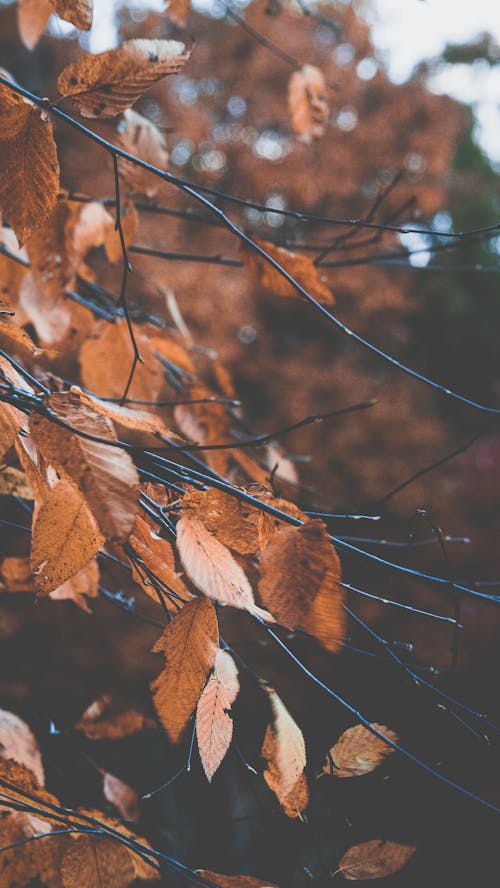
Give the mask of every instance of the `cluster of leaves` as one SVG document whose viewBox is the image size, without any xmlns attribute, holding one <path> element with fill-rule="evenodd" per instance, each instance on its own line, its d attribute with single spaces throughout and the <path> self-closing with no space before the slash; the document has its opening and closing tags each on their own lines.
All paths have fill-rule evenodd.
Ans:
<svg viewBox="0 0 500 888">
<path fill-rule="evenodd" d="M 5 73 L 0 77 L 0 209 L 4 223 L 0 238 L 1 307 L 0 321 L 0 495 L 32 512 L 29 554 L 5 556 L 0 565 L 4 593 L 32 592 L 38 599 L 67 600 L 91 615 L 93 601 L 104 593 L 119 605 L 124 597 L 102 585 L 110 563 L 119 567 L 138 601 L 146 602 L 160 631 L 152 650 L 166 661 L 151 683 L 151 705 L 171 744 L 189 743 L 188 770 L 195 738 L 203 770 L 211 783 L 233 742 L 234 704 L 246 691 L 240 673 L 251 675 L 268 713 L 261 749 L 262 777 L 288 818 L 302 818 L 309 804 L 310 770 L 303 731 L 267 677 L 253 672 L 223 636 L 227 611 L 238 610 L 281 646 L 281 630 L 310 635 L 327 654 L 338 654 L 347 634 L 347 611 L 340 561 L 326 523 L 295 504 L 298 479 L 295 467 L 270 435 L 251 437 L 230 373 L 215 354 L 196 346 L 170 291 L 145 274 L 141 281 L 170 312 L 174 325 L 129 299 L 130 251 L 140 224 L 136 202 L 155 198 L 161 178 L 203 201 L 203 194 L 169 173 L 165 138 L 158 126 L 131 108 L 148 88 L 183 69 L 193 51 L 179 40 L 128 39 L 116 49 L 70 62 L 58 75 L 58 103 L 32 96 Z M 14 714 L 0 709 L 3 873 L 8 885 L 26 884 L 37 875 L 46 886 L 125 886 L 172 871 L 193 884 L 226 888 L 272 888 L 260 879 L 192 870 L 156 850 L 122 823 L 138 821 L 140 805 L 135 790 L 107 769 L 100 769 L 103 799 L 117 810 L 121 821 L 88 807 L 69 809 L 46 790 L 42 758 L 29 727 Z M 240 259 L 255 290 L 288 304 L 302 293 L 322 308 L 336 303 L 319 265 L 307 256 L 258 237 L 251 240 L 229 222 L 244 244 Z M 114 200 L 104 202 L 62 191 L 52 119 L 69 122 L 108 152 L 114 168 Z M 400 744 L 395 731 L 365 720 L 331 739 L 321 777 L 359 778 L 374 771 Z M 296 65 L 287 86 L 290 127 L 303 147 L 324 136 L 329 116 L 325 75 L 313 65 Z M 381 878 L 402 869 L 416 848 L 376 837 L 344 851 L 333 874 L 352 880 Z M 116 740 L 139 734 L 156 723 L 149 715 L 102 694 L 83 713 L 74 728 L 91 740 Z M 37 3 L 19 0 L 19 29 L 25 45 L 33 48 L 53 11 L 79 28 L 91 28 L 91 0 Z M 97 120 L 121 116 L 116 143 L 106 141 L 59 109 L 65 99 L 80 116 Z M 122 276 L 117 301 L 97 279 L 104 262 Z M 174 2 L 168 13 L 179 25 L 186 19 L 187 4 Z"/>
</svg>

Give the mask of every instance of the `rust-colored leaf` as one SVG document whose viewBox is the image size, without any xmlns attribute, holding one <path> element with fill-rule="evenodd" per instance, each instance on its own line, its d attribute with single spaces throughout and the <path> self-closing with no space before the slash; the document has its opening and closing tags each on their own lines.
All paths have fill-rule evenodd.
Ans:
<svg viewBox="0 0 500 888">
<path fill-rule="evenodd" d="M 337 871 L 347 880 L 362 880 L 383 878 L 397 872 L 405 866 L 413 855 L 416 849 L 414 846 L 400 844 L 396 842 L 377 839 L 351 847 L 344 855 L 341 860 Z"/>
<path fill-rule="evenodd" d="M 120 398 L 123 394 L 132 363 L 134 354 L 129 332 L 125 319 L 114 323 L 103 321 L 96 324 L 93 335 L 85 340 L 80 351 L 80 361 L 83 386 L 101 397 Z M 137 366 L 129 392 L 129 397 L 148 401 L 156 399 L 164 382 L 164 372 L 159 362 L 153 355 L 147 338 L 137 326 L 134 331 L 137 342 L 145 361 Z"/>
<path fill-rule="evenodd" d="M 167 169 L 168 157 L 164 136 L 152 122 L 132 109 L 128 109 L 124 112 L 123 119 L 118 128 L 119 136 L 119 143 L 125 151 L 160 169 Z M 127 186 L 131 191 L 151 197 L 156 196 L 160 183 L 159 179 L 146 170 L 128 161 L 120 160 L 120 173 Z"/>
<path fill-rule="evenodd" d="M 130 455 L 123 450 L 113 446 L 117 439 L 111 421 L 95 412 L 71 392 L 49 394 L 46 400 L 47 405 L 57 418 L 75 430 L 74 432 L 38 414 L 32 414 L 30 421 L 31 434 L 40 451 L 61 477 L 71 481 L 79 487 L 92 511 L 102 533 L 109 540 L 124 542 L 128 537 L 133 527 L 137 508 L 138 476 Z"/>
<path fill-rule="evenodd" d="M 176 73 L 182 69 L 190 54 L 183 43 L 171 40 L 157 40 L 135 39 L 124 42 L 118 48 L 94 55 L 87 55 L 63 69 L 58 79 L 58 89 L 62 96 L 71 97 L 80 114 L 86 117 L 98 118 L 115 116 L 133 105 L 143 92 L 166 75 Z"/>
<path fill-rule="evenodd" d="M 280 623 L 291 628 L 301 626 L 323 584 L 328 581 L 333 590 L 334 585 L 340 580 L 340 563 L 323 522 L 319 518 L 308 521 L 300 527 L 288 527 L 281 530 L 273 536 L 263 553 L 260 568 L 259 594 L 264 604 Z M 342 596 L 339 591 L 337 595 L 339 611 L 343 614 L 342 605 Z M 339 627 L 342 623 L 342 616 L 339 616 Z M 328 574 L 332 574 L 329 581 Z"/>
<path fill-rule="evenodd" d="M 223 404 L 216 402 L 206 402 L 204 403 L 179 405 L 175 407 L 174 416 L 176 422 L 182 435 L 189 440 L 202 445 L 209 445 L 227 443 L 229 439 L 229 421 L 227 412 Z M 228 450 L 209 450 L 205 452 L 205 457 L 210 468 L 222 475 L 226 475 L 228 463 Z M 191 400 L 215 397 L 215 393 L 204 385 L 197 382 L 189 386 L 187 395 Z"/>
<path fill-rule="evenodd" d="M 238 671 L 235 663 L 230 654 L 223 650 L 219 650 L 216 655 L 213 672 L 208 681 L 199 700 L 197 708 L 196 727 L 198 746 L 201 760 L 207 779 L 211 781 L 215 773 L 224 759 L 231 742 L 233 730 L 233 722 L 230 713 L 231 707 L 239 691 Z"/>
<path fill-rule="evenodd" d="M 301 69 L 293 72 L 290 78 L 288 86 L 288 104 L 293 130 L 297 133 L 300 140 L 309 144 L 313 139 L 319 138 L 324 134 L 328 119 L 329 108 L 326 98 L 326 82 L 323 74 L 317 67 L 310 65 L 304 65 Z"/>
<path fill-rule="evenodd" d="M 17 15 L 18 27 L 20 36 L 23 43 L 27 49 L 31 50 L 35 47 L 44 31 L 48 21 L 53 11 L 53 6 L 50 0 L 18 0 Z"/>
<path fill-rule="evenodd" d="M 169 0 L 166 12 L 169 19 L 180 28 L 185 26 L 187 16 L 190 9 L 190 0 Z"/>
<path fill-rule="evenodd" d="M 113 740 L 131 736 L 155 725 L 154 721 L 141 713 L 112 698 L 108 695 L 104 695 L 87 707 L 75 727 L 86 735 L 90 740 Z"/>
<path fill-rule="evenodd" d="M 385 758 L 393 752 L 393 748 L 372 733 L 362 725 L 357 725 L 345 731 L 330 751 L 323 768 L 324 773 L 343 778 L 361 776 L 371 772 L 379 766 Z M 398 737 L 395 732 L 384 726 L 375 723 L 371 726 L 394 742 L 398 743 Z"/>
<path fill-rule="evenodd" d="M 133 409 L 95 397 L 76 386 L 72 386 L 70 391 L 77 396 L 81 403 L 90 407 L 96 412 L 112 420 L 115 425 L 122 428 L 141 433 L 165 440 L 169 439 L 175 443 L 182 444 L 182 440 L 174 431 L 167 427 L 161 417 L 147 411 L 138 409 Z"/>
<path fill-rule="evenodd" d="M 37 741 L 28 725 L 16 714 L 0 709 L 0 756 L 4 759 L 11 759 L 22 765 L 34 774 L 39 786 L 45 786 L 45 775 L 40 752 Z"/>
<path fill-rule="evenodd" d="M 45 112 L 30 104 L 6 86 L 0 83 L 0 116 L 2 120 L 0 131 L 0 211 L 14 230 L 21 247 L 35 230 L 47 220 L 56 203 L 59 186 L 59 167 L 51 123 Z"/>
<path fill-rule="evenodd" d="M 269 615 L 256 606 L 251 586 L 248 578 L 227 547 L 211 534 L 199 520 L 191 518 L 188 514 L 183 514 L 177 525 L 177 534 L 176 543 L 182 565 L 191 581 L 207 596 L 223 604 L 247 610 L 252 613 L 259 613 L 262 617 L 268 619 Z"/>
<path fill-rule="evenodd" d="M 93 0 L 50 0 L 58 15 L 62 19 L 69 22 L 79 29 L 84 30 L 90 30 L 93 18 Z"/>
<path fill-rule="evenodd" d="M 154 652 L 163 653 L 166 659 L 166 667 L 152 683 L 153 698 L 160 719 L 170 739 L 175 743 L 179 740 L 198 701 L 207 678 L 214 664 L 218 641 L 218 627 L 215 609 L 209 600 L 204 597 L 190 602 L 174 617 L 154 646 Z"/>
<path fill-rule="evenodd" d="M 47 494 L 40 507 L 34 522 L 32 537 L 31 562 L 36 584 L 39 594 L 46 596 L 84 568 L 100 549 L 104 541 L 96 522 L 81 492 L 72 484 L 62 479 Z"/>
<path fill-rule="evenodd" d="M 8 593 L 15 593 L 36 592 L 31 567 L 30 558 L 10 556 L 3 559 L 0 565 L 0 575 L 2 582 L 2 586 Z"/>
<path fill-rule="evenodd" d="M 54 600 L 71 600 L 76 605 L 86 612 L 90 614 L 90 609 L 86 598 L 96 598 L 99 593 L 98 587 L 99 577 L 99 571 L 97 560 L 93 559 L 88 565 L 60 586 L 49 593 L 49 597 Z"/>
<path fill-rule="evenodd" d="M 273 722 L 267 727 L 261 754 L 267 760 L 267 767 L 263 775 L 269 787 L 275 794 L 288 816 L 295 817 L 308 805 L 307 784 L 304 783 L 303 774 L 306 763 L 306 754 L 304 738 L 300 729 L 275 691 L 266 688 L 272 706 Z"/>
<path fill-rule="evenodd" d="M 127 847 L 116 840 L 93 836 L 78 836 L 69 845 L 62 859 L 60 872 L 64 888 L 127 888 L 135 878 L 135 866 L 130 852 Z"/>
<path fill-rule="evenodd" d="M 105 798 L 118 810 L 122 818 L 129 821 L 137 821 L 139 818 L 139 805 L 138 796 L 135 790 L 130 786 L 119 778 L 109 772 L 105 772 L 103 779 L 103 790 Z"/>
<path fill-rule="evenodd" d="M 319 270 L 310 258 L 275 245 L 269 242 L 254 238 L 255 243 L 259 246 L 276 262 L 311 296 L 322 305 L 331 306 L 335 304 L 335 299 L 328 285 L 322 280 Z M 254 270 L 262 287 L 283 298 L 301 298 L 297 291 L 278 270 L 271 266 L 269 262 L 253 249 L 245 248 L 243 255 L 245 260 L 250 268 Z"/>
<path fill-rule="evenodd" d="M 34 496 L 32 488 L 26 473 L 12 466 L 0 466 L 0 495 L 8 496 L 17 496 L 26 500 L 33 500 Z"/>
<path fill-rule="evenodd" d="M 219 541 L 241 555 L 255 554 L 259 549 L 258 517 L 260 513 L 258 509 L 233 497 L 215 488 L 210 488 L 204 492 L 193 489 L 187 492 L 183 498 L 183 512 L 192 518 L 201 521 L 209 532 L 215 536 Z"/>
<path fill-rule="evenodd" d="M 156 534 L 149 526 L 142 516 L 136 515 L 135 524 L 129 541 L 132 548 L 147 571 L 139 571 L 134 565 L 133 560 L 129 558 L 132 568 L 132 577 L 157 604 L 158 597 L 151 582 L 146 582 L 149 570 L 165 587 L 167 591 L 173 594 L 176 604 L 170 603 L 168 597 L 164 597 L 165 604 L 173 612 L 177 611 L 178 606 L 193 597 L 191 593 L 183 581 L 181 575 L 176 571 L 174 551 L 170 543 Z"/>
</svg>

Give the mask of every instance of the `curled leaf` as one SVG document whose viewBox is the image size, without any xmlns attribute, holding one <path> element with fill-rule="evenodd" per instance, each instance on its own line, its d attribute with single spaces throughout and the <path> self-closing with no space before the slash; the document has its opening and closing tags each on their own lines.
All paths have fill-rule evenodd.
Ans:
<svg viewBox="0 0 500 888">
<path fill-rule="evenodd" d="M 143 92 L 167 75 L 177 73 L 184 65 L 190 54 L 183 43 L 171 40 L 158 40 L 134 39 L 125 42 L 115 49 L 94 55 L 87 55 L 63 69 L 58 79 L 58 89 L 62 96 L 70 97 L 80 113 L 86 117 L 98 118 L 115 116 L 133 105 Z"/>
<path fill-rule="evenodd" d="M 331 748 L 323 769 L 324 773 L 331 774 L 340 778 L 361 776 L 371 772 L 379 766 L 385 758 L 393 752 L 393 748 L 362 725 L 357 725 L 346 730 L 341 736 L 335 745 Z M 371 726 L 394 742 L 398 743 L 398 738 L 395 732 L 384 726 L 375 723 Z"/>
<path fill-rule="evenodd" d="M 335 304 L 335 299 L 330 289 L 320 276 L 319 270 L 310 258 L 275 245 L 269 242 L 254 238 L 255 243 L 259 246 L 276 262 L 311 296 L 322 305 L 331 306 Z M 299 294 L 292 284 L 262 256 L 252 249 L 246 248 L 243 255 L 248 266 L 255 271 L 258 279 L 262 287 L 283 298 L 301 298 Z"/>
<path fill-rule="evenodd" d="M 306 764 L 306 754 L 304 738 L 300 729 L 277 694 L 273 689 L 266 689 L 272 706 L 273 722 L 267 727 L 261 754 L 267 761 L 267 767 L 263 775 L 268 786 L 275 794 L 288 816 L 295 817 L 308 805 L 308 793 L 303 772 Z"/>
<path fill-rule="evenodd" d="M 326 88 L 326 82 L 323 74 L 317 67 L 310 65 L 305 65 L 299 70 L 293 72 L 290 78 L 288 88 L 288 104 L 293 130 L 297 133 L 300 140 L 308 144 L 314 139 L 320 138 L 324 134 L 328 119 L 329 107 L 325 96 Z"/>
</svg>

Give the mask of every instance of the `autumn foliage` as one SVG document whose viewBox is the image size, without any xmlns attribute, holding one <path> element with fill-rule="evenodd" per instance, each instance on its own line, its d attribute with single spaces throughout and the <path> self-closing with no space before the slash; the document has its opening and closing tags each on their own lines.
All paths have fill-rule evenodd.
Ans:
<svg viewBox="0 0 500 888">
<path fill-rule="evenodd" d="M 386 108 L 376 97 L 391 89 L 381 73 L 364 94 L 330 56 L 309 62 L 311 33 L 329 45 L 342 27 L 362 52 L 370 51 L 367 27 L 349 10 L 329 22 L 328 14 L 251 6 L 245 19 L 226 9 L 234 28 L 199 18 L 196 42 L 189 37 L 190 5 L 173 0 L 162 15 L 147 14 L 138 28 L 123 10 L 119 46 L 99 54 L 53 39 L 50 100 L 41 97 L 17 71 L 0 71 L 0 495 L 4 533 L 0 577 L 7 614 L 0 633 L 10 638 L 8 606 L 14 633 L 36 619 L 67 637 L 62 655 L 94 675 L 81 689 L 71 673 L 71 701 L 59 703 L 60 722 L 41 706 L 31 719 L 24 677 L 0 701 L 0 881 L 6 888 L 40 883 L 48 888 L 117 888 L 146 883 L 231 888 L 277 888 L 247 847 L 238 859 L 235 840 L 217 872 L 190 849 L 180 854 L 153 803 L 196 773 L 210 794 L 242 770 L 291 837 L 308 829 L 322 795 L 344 801 L 398 782 L 401 756 L 440 782 L 439 766 L 410 751 L 382 696 L 358 709 L 342 691 L 353 653 L 395 664 L 419 687 L 424 671 L 381 635 L 371 602 L 442 622 L 456 634 L 461 617 L 452 578 L 430 577 L 452 592 L 453 615 L 416 585 L 428 572 L 373 555 L 369 540 L 339 532 L 332 519 L 382 520 L 382 505 L 364 515 L 332 512 L 321 480 L 332 460 L 353 466 L 364 419 L 376 406 L 366 367 L 351 353 L 334 357 L 346 367 L 329 380 L 330 349 L 322 322 L 353 335 L 331 312 L 357 292 L 364 326 L 386 308 L 396 311 L 386 337 L 401 342 L 408 307 L 397 285 L 377 269 L 361 294 L 356 263 L 333 274 L 322 260 L 386 240 L 395 249 L 397 226 L 414 205 L 410 174 L 395 197 L 397 178 L 375 188 L 375 204 L 360 226 L 353 224 L 348 192 L 375 175 L 377 152 L 398 154 L 382 124 Z M 419 841 L 371 825 L 356 829 L 345 814 L 348 834 L 328 844 L 327 861 L 298 867 L 314 879 L 380 880 L 411 868 Z M 210 100 L 224 87 L 207 82 L 214 69 L 223 83 L 247 49 L 256 39 L 255 78 L 269 90 L 269 111 L 248 78 L 237 73 L 234 121 L 209 105 L 185 118 L 172 96 L 195 87 L 185 72 L 196 69 Z M 84 32 L 92 27 L 92 0 L 17 0 L 15 27 L 24 46 L 35 54 L 52 12 Z M 330 218 L 332 113 L 337 89 L 349 89 L 351 103 L 368 109 L 354 160 L 340 136 L 337 155 L 339 220 Z M 436 177 L 445 169 L 461 117 L 454 106 L 446 118 L 450 144 L 437 147 L 426 126 L 411 147 L 403 120 L 399 142 L 423 156 Z M 93 774 L 94 790 L 55 779 L 47 741 L 61 736 Z M 348 473 L 338 472 L 337 494 L 364 486 L 373 500 L 393 484 L 393 464 L 370 451 L 353 488 Z M 405 407 L 418 427 L 409 432 L 414 448 L 447 441 L 445 421 L 425 426 L 426 405 L 412 390 Z M 351 566 L 357 556 L 409 574 L 415 595 L 400 595 L 398 574 L 369 593 L 357 588 L 370 573 Z M 305 480 L 280 438 L 305 426 L 319 465 Z M 263 352 L 241 369 L 235 350 L 254 341 L 263 318 L 269 320 Z M 239 110 L 261 99 L 260 121 L 274 114 L 272 127 L 237 129 Z M 282 16 L 289 28 L 288 71 L 272 80 Z M 407 94 L 434 122 L 446 104 L 412 85 Z M 435 178 L 420 193 L 423 212 L 435 212 L 444 189 Z M 385 403 L 368 434 L 389 437 L 395 419 Z M 275 396 L 281 369 L 294 386 L 293 418 L 286 397 Z M 242 794 L 230 787 L 227 819 L 245 817 Z M 311 705 L 339 707 L 311 734 Z M 435 687 L 450 709 L 481 720 L 482 715 Z M 225 159 L 207 137 L 212 126 L 227 129 Z M 278 174 L 266 155 L 266 138 L 288 158 Z M 359 649 L 352 632 L 361 625 L 377 650 Z M 302 206 L 309 225 L 299 236 L 300 212 L 285 215 L 287 205 Z M 122 750 L 133 749 L 134 773 L 123 773 Z M 352 608 L 351 594 L 369 597 L 368 612 Z M 58 701 L 69 691 L 61 673 L 54 685 Z M 42 677 L 33 669 L 31 681 L 54 681 L 49 662 Z M 433 643 L 422 629 L 416 640 L 424 652 Z M 269 857 L 269 874 L 291 872 Z M 448 657 L 449 645 L 435 645 L 439 664 Z M 177 161 L 182 144 L 190 157 L 185 171 Z M 233 204 L 218 188 L 249 197 Z M 255 416 L 273 431 L 253 434 Z M 434 542 L 442 546 L 442 533 L 429 518 Z M 304 884 L 285 874 L 279 888 Z M 311 343 L 296 332 L 311 323 Z M 258 202 L 275 188 L 279 201 Z M 330 420 L 345 427 L 322 434 Z M 453 789 L 463 792 L 462 779 L 449 779 Z M 170 275 L 158 263 L 175 261 Z M 404 460 L 395 442 L 394 463 Z M 183 816 L 173 807 L 174 828 Z M 250 394 L 247 410 L 239 389 Z"/>
</svg>

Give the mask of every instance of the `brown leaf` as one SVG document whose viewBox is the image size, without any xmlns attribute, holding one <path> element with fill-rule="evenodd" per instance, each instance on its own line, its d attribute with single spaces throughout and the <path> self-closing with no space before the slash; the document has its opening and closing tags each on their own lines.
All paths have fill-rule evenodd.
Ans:
<svg viewBox="0 0 500 888">
<path fill-rule="evenodd" d="M 135 790 L 125 782 L 109 772 L 105 772 L 103 779 L 103 790 L 105 799 L 117 808 L 120 814 L 125 820 L 132 821 L 137 821 L 139 818 L 139 805 L 138 796 Z"/>
<path fill-rule="evenodd" d="M 178 605 L 194 597 L 183 581 L 180 574 L 176 572 L 174 551 L 170 543 L 156 534 L 141 516 L 137 514 L 135 524 L 129 541 L 131 546 L 141 561 L 158 579 L 168 590 L 174 593 L 177 607 L 165 596 L 164 600 L 166 605 L 172 612 L 176 612 Z M 130 558 L 132 569 L 132 577 L 157 604 L 158 597 L 151 583 L 145 583 Z"/>
<path fill-rule="evenodd" d="M 383 878 L 397 872 L 405 866 L 416 850 L 414 846 L 404 845 L 391 841 L 376 839 L 351 847 L 344 855 L 341 860 L 337 871 L 347 880 L 362 880 Z"/>
<path fill-rule="evenodd" d="M 196 722 L 196 729 L 198 745 L 202 765 L 208 780 L 210 781 L 224 759 L 231 742 L 233 730 L 233 722 L 229 711 L 239 691 L 238 671 L 235 663 L 230 654 L 223 650 L 218 650 L 215 659 L 214 670 L 208 681 L 198 702 Z"/>
<path fill-rule="evenodd" d="M 4 558 L 0 566 L 0 574 L 3 585 L 8 593 L 13 593 L 37 592 L 35 587 L 29 558 L 11 556 Z"/>
<path fill-rule="evenodd" d="M 198 701 L 209 673 L 214 664 L 218 642 L 218 627 L 215 609 L 206 597 L 189 602 L 173 618 L 153 648 L 154 652 L 163 653 L 166 659 L 166 667 L 151 685 L 154 701 L 160 720 L 173 743 L 179 740 Z"/>
<path fill-rule="evenodd" d="M 269 787 L 275 794 L 288 816 L 295 817 L 308 805 L 307 785 L 302 780 L 304 770 L 306 763 L 306 755 L 304 739 L 301 731 L 275 691 L 266 688 L 272 706 L 273 722 L 267 727 L 261 754 L 267 761 L 267 767 L 263 775 Z M 296 786 L 301 781 L 300 787 Z"/>
<path fill-rule="evenodd" d="M 28 725 L 18 716 L 0 708 L 0 756 L 4 759 L 11 759 L 29 769 L 34 775 L 39 785 L 44 787 L 45 781 L 45 775 L 40 752 L 37 741 Z"/>
<path fill-rule="evenodd" d="M 182 565 L 191 582 L 207 596 L 223 604 L 247 610 L 252 613 L 259 613 L 264 619 L 268 619 L 269 615 L 256 606 L 249 580 L 226 546 L 210 533 L 200 521 L 192 518 L 187 514 L 183 514 L 176 527 L 177 532 L 176 543 Z"/>
<path fill-rule="evenodd" d="M 4 85 L 0 85 L 0 116 L 2 120 L 0 131 L 0 211 L 14 230 L 21 247 L 34 231 L 47 220 L 56 203 L 59 189 L 59 167 L 51 123 L 46 114 L 38 108 L 31 105 Z"/>
<path fill-rule="evenodd" d="M 93 18 L 93 0 L 49 0 L 60 18 L 73 24 L 76 28 L 84 30 L 90 30 Z"/>
<path fill-rule="evenodd" d="M 372 733 L 362 725 L 357 725 L 346 730 L 331 749 L 323 768 L 324 773 L 343 778 L 361 776 L 371 772 L 377 768 L 387 756 L 394 752 L 393 748 Z M 375 723 L 371 726 L 394 742 L 398 743 L 398 737 L 395 732 L 384 726 Z"/>
<path fill-rule="evenodd" d="M 46 223 L 38 227 L 37 231 L 32 235 L 27 246 L 27 250 L 31 265 L 31 272 L 39 288 L 46 296 L 55 301 L 61 298 L 66 290 L 74 287 L 76 272 L 75 256 L 72 241 L 77 217 L 71 204 L 66 201 L 59 201 Z"/>
<path fill-rule="evenodd" d="M 310 295 L 322 305 L 330 306 L 335 304 L 335 299 L 328 285 L 323 282 L 318 269 L 310 258 L 275 245 L 269 242 L 254 238 L 255 243 L 263 249 L 274 260 Z M 295 289 L 266 259 L 252 249 L 245 248 L 243 255 L 248 266 L 255 271 L 262 287 L 283 298 L 301 298 L 299 293 Z"/>
<path fill-rule="evenodd" d="M 92 836 L 80 836 L 70 842 L 61 862 L 61 875 L 64 888 L 126 888 L 135 878 L 135 866 L 130 852 L 127 847 L 115 840 Z"/>
<path fill-rule="evenodd" d="M 340 563 L 323 522 L 319 519 L 313 519 L 298 527 L 288 527 L 275 534 L 266 547 L 262 556 L 260 568 L 259 594 L 264 604 L 282 625 L 292 628 L 302 625 L 307 614 L 329 573 L 331 574 L 330 586 L 337 584 L 340 577 Z M 339 611 L 342 611 L 342 594 L 337 594 Z M 343 622 L 339 616 L 339 625 Z"/>
<path fill-rule="evenodd" d="M 102 397 L 120 398 L 123 394 L 132 363 L 134 354 L 129 332 L 125 319 L 112 323 L 103 321 L 95 325 L 94 334 L 83 342 L 79 357 L 82 374 L 82 386 Z M 146 400 L 155 400 L 164 384 L 164 375 L 163 370 L 157 359 L 152 355 L 149 341 L 137 326 L 134 331 L 137 343 L 146 362 L 137 366 L 129 392 L 129 397 Z"/>
<path fill-rule="evenodd" d="M 128 248 L 135 238 L 139 222 L 139 218 L 133 202 L 129 202 L 124 204 L 122 209 L 121 224 L 125 245 Z M 105 230 L 104 246 L 107 258 L 111 263 L 115 263 L 123 261 L 123 254 L 120 236 L 114 225 Z"/>
<path fill-rule="evenodd" d="M 182 445 L 182 439 L 172 430 L 166 426 L 161 417 L 140 409 L 132 409 L 112 402 L 101 400 L 76 386 L 72 386 L 70 391 L 77 396 L 82 403 L 88 405 L 96 412 L 112 420 L 114 424 L 122 428 L 154 436 L 163 440 L 169 439 Z"/>
<path fill-rule="evenodd" d="M 26 500 L 34 500 L 33 490 L 25 472 L 11 466 L 0 466 L 0 495 L 7 496 L 17 496 Z"/>
<path fill-rule="evenodd" d="M 104 542 L 94 518 L 82 494 L 73 484 L 63 480 L 57 483 L 48 493 L 42 503 L 34 522 L 32 537 L 31 560 L 33 574 L 39 594 L 46 595 L 83 569 L 97 553 Z"/>
<path fill-rule="evenodd" d="M 228 415 L 224 405 L 216 402 L 204 402 L 206 403 L 179 405 L 175 406 L 174 417 L 182 435 L 190 441 L 203 445 L 209 445 L 227 443 L 229 439 L 229 424 Z M 227 471 L 228 459 L 228 450 L 208 450 L 205 455 L 208 465 L 219 474 L 225 475 Z M 215 397 L 215 393 L 204 385 L 198 382 L 189 386 L 188 395 L 190 399 L 197 399 Z"/>
<path fill-rule="evenodd" d="M 190 0 L 169 0 L 166 12 L 169 19 L 179 27 L 184 27 L 186 22 L 187 15 L 190 9 Z"/>
<path fill-rule="evenodd" d="M 107 539 L 122 542 L 126 541 L 133 527 L 136 513 L 139 481 L 137 472 L 129 454 L 113 445 L 117 438 L 110 420 L 96 413 L 71 392 L 50 394 L 46 399 L 46 404 L 56 417 L 82 434 L 77 434 L 40 415 L 33 413 L 30 418 L 30 432 L 40 451 L 62 478 L 72 481 L 80 489 L 92 511 L 102 533 Z M 102 440 L 91 440 L 88 436 Z"/>
<path fill-rule="evenodd" d="M 320 138 L 324 134 L 328 119 L 329 107 L 325 96 L 326 90 L 326 82 L 323 74 L 317 67 L 310 65 L 304 65 L 301 69 L 293 72 L 290 78 L 288 86 L 288 105 L 293 129 L 298 135 L 300 140 L 308 144 L 314 139 Z"/>
<path fill-rule="evenodd" d="M 20 292 L 20 307 L 25 311 L 35 330 L 40 343 L 45 347 L 59 345 L 68 333 L 71 325 L 71 310 L 69 304 L 62 294 L 55 299 L 42 291 L 30 272 L 23 279 Z"/>
<path fill-rule="evenodd" d="M 258 509 L 232 496 L 214 488 L 203 491 L 192 489 L 186 493 L 182 500 L 183 512 L 192 518 L 201 521 L 209 532 L 215 536 L 220 542 L 242 555 L 253 554 L 259 551 L 258 517 L 260 513 Z"/>
<path fill-rule="evenodd" d="M 108 231 L 114 228 L 115 220 L 102 204 L 95 201 L 84 204 L 81 208 L 74 226 L 73 235 L 73 248 L 78 266 L 88 253 L 90 249 L 99 247 L 103 245 Z"/>
<path fill-rule="evenodd" d="M 53 11 L 53 7 L 50 0 L 18 0 L 17 15 L 18 27 L 20 36 L 23 43 L 27 49 L 32 50 L 45 30 L 48 21 Z"/>
<path fill-rule="evenodd" d="M 118 128 L 119 136 L 118 142 L 125 151 L 160 169 L 167 169 L 168 157 L 164 136 L 152 122 L 132 109 L 128 109 L 124 112 L 123 119 Z M 151 197 L 155 196 L 159 188 L 160 180 L 149 172 L 138 166 L 125 160 L 120 160 L 120 173 L 128 188 L 134 192 Z"/>
<path fill-rule="evenodd" d="M 276 888 L 278 887 L 266 880 L 243 875 L 237 876 L 230 876 L 216 873 L 212 871 L 203 870 L 199 870 L 199 875 L 208 880 L 211 880 L 222 888 Z"/>
<path fill-rule="evenodd" d="M 121 739 L 140 732 L 147 728 L 154 726 L 154 722 L 142 713 L 127 707 L 107 695 L 103 695 L 102 697 L 90 704 L 74 727 L 81 731 L 91 740 L 108 740 Z"/>
<path fill-rule="evenodd" d="M 190 54 L 186 49 L 184 44 L 176 41 L 136 39 L 125 42 L 117 48 L 95 55 L 87 55 L 63 69 L 58 79 L 58 89 L 62 96 L 71 97 L 80 114 L 86 117 L 108 117 L 115 116 L 133 105 L 143 92 L 166 75 L 177 73 L 184 65 Z"/>
<path fill-rule="evenodd" d="M 18 432 L 25 426 L 25 418 L 24 414 L 11 405 L 0 401 L 0 459 L 4 456 L 17 439 Z M 0 370 L 5 377 L 15 386 L 20 388 L 26 390 L 26 385 L 23 379 L 4 357 L 0 355 Z"/>
<path fill-rule="evenodd" d="M 90 614 L 90 609 L 85 596 L 92 598 L 98 597 L 99 591 L 98 587 L 99 577 L 99 572 L 97 560 L 93 559 L 87 566 L 60 586 L 49 593 L 49 597 L 54 600 L 71 600 L 79 607 L 86 612 Z"/>
</svg>

